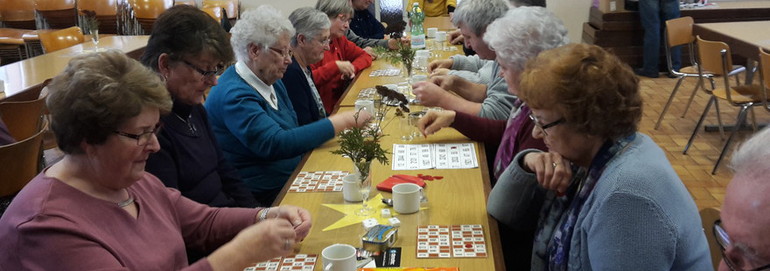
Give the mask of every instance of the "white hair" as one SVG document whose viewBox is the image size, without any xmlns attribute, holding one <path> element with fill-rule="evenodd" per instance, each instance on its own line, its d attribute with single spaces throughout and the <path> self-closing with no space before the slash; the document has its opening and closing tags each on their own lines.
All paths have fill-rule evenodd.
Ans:
<svg viewBox="0 0 770 271">
<path fill-rule="evenodd" d="M 497 19 L 503 17 L 506 11 L 510 8 L 510 4 L 504 0 L 464 0 L 459 3 L 452 17 L 452 23 L 457 26 L 465 25 L 475 34 L 480 36 L 485 33 L 488 25 Z"/>
<path fill-rule="evenodd" d="M 262 5 L 254 9 L 248 10 L 242 14 L 240 18 L 230 31 L 232 35 L 231 42 L 235 54 L 238 61 L 247 62 L 249 58 L 248 47 L 251 43 L 264 49 L 274 44 L 282 34 L 290 37 L 294 35 L 295 31 L 290 21 L 282 15 L 280 11 L 269 5 Z"/>
<path fill-rule="evenodd" d="M 297 36 L 302 35 L 310 39 L 316 38 L 322 31 L 331 27 L 331 23 L 328 16 L 323 12 L 311 7 L 303 7 L 295 10 L 289 15 L 289 19 L 296 30 L 296 34 L 291 39 L 291 46 L 297 46 Z"/>
<path fill-rule="evenodd" d="M 527 61 L 536 57 L 540 52 L 559 47 L 568 43 L 567 31 L 560 19 L 546 8 L 525 6 L 511 9 L 501 18 L 489 25 L 483 39 L 491 49 L 495 51 L 498 61 L 503 65 L 514 69 L 522 72 Z"/>
<path fill-rule="evenodd" d="M 760 181 L 763 183 L 770 183 L 767 179 L 770 178 L 770 128 L 765 128 L 754 135 L 739 146 L 732 156 L 730 167 L 734 172 L 735 177 L 739 175 L 746 177 L 741 179 Z M 739 179 L 734 177 L 733 180 Z"/>
</svg>

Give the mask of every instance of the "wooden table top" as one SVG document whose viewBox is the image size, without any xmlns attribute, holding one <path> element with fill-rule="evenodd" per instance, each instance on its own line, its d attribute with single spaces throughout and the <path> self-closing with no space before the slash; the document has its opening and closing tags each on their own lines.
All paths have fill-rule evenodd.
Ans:
<svg viewBox="0 0 770 271">
<path fill-rule="evenodd" d="M 36 86 L 53 77 L 63 71 L 70 59 L 79 54 L 86 52 L 93 52 L 95 48 L 93 42 L 86 42 L 65 49 L 9 64 L 4 66 L 0 66 L 0 79 L 3 83 L 5 92 L 0 94 L 0 100 Z M 149 36 L 109 36 L 101 38 L 97 48 L 102 49 L 117 49 L 122 51 L 134 58 L 138 58 L 142 53 L 147 44 Z"/>
<path fill-rule="evenodd" d="M 458 267 L 462 270 L 503 270 L 497 223 L 486 213 L 486 201 L 490 188 L 483 144 L 475 144 L 480 167 L 472 169 L 462 169 L 440 170 L 436 169 L 392 171 L 390 165 L 382 165 L 375 161 L 372 165 L 372 198 L 379 193 L 385 198 L 391 198 L 391 193 L 377 191 L 374 186 L 391 175 L 398 174 L 444 176 L 442 180 L 428 181 L 424 191 L 429 200 L 428 209 L 412 214 L 397 216 L 401 223 L 396 246 L 402 248 L 401 267 Z M 297 253 L 319 254 L 323 248 L 335 243 L 346 243 L 358 247 L 362 246 L 360 238 L 364 233 L 362 226 L 358 224 L 324 232 L 323 229 L 342 218 L 343 214 L 320 204 L 345 204 L 341 192 L 286 193 L 289 183 L 279 197 L 281 205 L 288 204 L 303 207 L 311 212 L 313 219 L 313 227 L 309 236 L 305 239 Z M 489 257 L 483 258 L 416 259 L 416 226 L 421 225 L 435 225 L 480 224 L 484 227 Z M 327 171 L 338 170 L 353 171 L 352 162 L 348 159 L 329 152 L 338 148 L 336 137 L 312 151 L 294 173 L 295 177 L 299 171 Z M 399 122 L 398 118 L 386 126 L 388 119 L 393 117 L 394 110 L 390 110 L 388 117 L 383 122 L 384 131 L 388 136 L 383 138 L 383 148 L 390 152 L 393 144 L 459 143 L 471 141 L 453 129 L 449 128 L 427 138 L 419 138 L 409 142 L 402 142 L 399 137 Z M 339 110 L 353 110 L 352 107 L 343 107 Z M 320 262 L 315 270 L 323 270 Z M 358 205 L 362 203 L 348 203 Z"/>
<path fill-rule="evenodd" d="M 439 29 L 438 30 L 440 31 L 453 30 L 457 28 L 451 23 L 450 17 L 446 16 L 441 16 L 439 17 L 425 17 L 425 20 L 423 24 L 425 29 L 434 27 Z"/>
<path fill-rule="evenodd" d="M 762 47 L 770 51 L 770 21 L 746 21 L 744 22 L 703 23 L 694 25 L 693 31 L 695 35 L 700 35 L 703 39 L 715 41 L 722 41 L 730 45 L 731 51 L 734 53 L 750 59 L 757 59 L 758 55 L 758 48 Z"/>
</svg>

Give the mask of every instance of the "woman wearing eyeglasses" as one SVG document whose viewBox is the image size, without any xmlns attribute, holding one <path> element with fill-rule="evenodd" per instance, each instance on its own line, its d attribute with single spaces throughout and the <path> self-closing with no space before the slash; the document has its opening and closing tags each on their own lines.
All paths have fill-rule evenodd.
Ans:
<svg viewBox="0 0 770 271">
<path fill-rule="evenodd" d="M 156 21 L 147 46 L 141 59 L 145 65 L 158 73 L 164 81 L 174 103 L 171 112 L 160 119 L 165 128 L 157 135 L 162 149 L 151 155 L 147 163 L 147 171 L 158 177 L 167 187 L 176 188 L 185 196 L 200 203 L 215 207 L 256 207 L 258 203 L 243 183 L 234 167 L 226 161 L 208 123 L 205 109 L 201 104 L 208 89 L 217 84 L 218 73 L 233 60 L 233 55 L 227 34 L 220 25 L 204 12 L 190 6 L 180 5 L 167 10 Z"/>
<path fill-rule="evenodd" d="M 311 65 L 313 78 L 321 96 L 326 112 L 332 112 L 339 99 L 348 85 L 358 72 L 372 65 L 372 57 L 362 49 L 346 38 L 346 33 L 349 28 L 349 24 L 352 19 L 354 12 L 353 7 L 350 0 L 318 0 L 315 7 L 326 14 L 331 22 L 330 33 L 331 40 L 330 49 L 325 52 L 322 60 L 315 64 Z"/>
<path fill-rule="evenodd" d="M 56 76 L 48 87 L 47 106 L 51 114 L 51 126 L 64 157 L 31 180 L 14 199 L 0 220 L 0 266 L 4 270 L 241 270 L 251 264 L 291 253 L 293 245 L 305 237 L 311 226 L 310 218 L 304 210 L 290 206 L 275 208 L 212 208 L 184 197 L 175 189 L 167 188 L 153 175 L 144 171 L 148 156 L 161 148 L 156 136 L 160 128 L 160 114 L 172 110 L 172 101 L 160 78 L 152 71 L 117 50 L 75 56 L 62 73 Z M 189 266 L 185 247 L 217 249 L 207 257 Z"/>
<path fill-rule="evenodd" d="M 532 118 L 536 126 L 532 133 L 533 137 L 543 139 L 550 151 L 524 150 L 513 159 L 511 184 L 521 188 L 508 190 L 505 196 L 510 199 L 509 210 L 513 215 L 513 221 L 537 219 L 539 227 L 535 236 L 532 270 L 712 270 L 710 255 L 694 201 L 669 163 L 664 152 L 647 136 L 636 131 L 642 112 L 642 102 L 637 78 L 629 67 L 615 56 L 596 46 L 583 44 L 571 44 L 544 52 L 528 63 L 520 78 L 519 97 L 530 106 Z M 545 202 L 540 206 L 519 200 L 540 193 L 545 194 Z M 539 214 L 534 217 L 521 214 L 534 213 Z"/>
<path fill-rule="evenodd" d="M 339 132 L 354 125 L 363 125 L 368 116 L 361 116 L 361 121 L 357 124 L 353 116 L 355 111 L 344 112 L 302 126 L 298 124 L 297 117 L 284 84 L 281 80 L 291 61 L 290 54 L 290 41 L 295 31 L 289 20 L 282 16 L 280 12 L 271 6 L 265 5 L 245 12 L 231 30 L 233 47 L 238 62 L 226 70 L 219 79 L 219 84 L 213 88 L 205 104 L 214 133 L 227 158 L 233 163 L 257 200 L 266 204 L 271 204 L 288 180 L 290 175 L 299 163 L 303 154 L 317 147 L 332 138 Z"/>
<path fill-rule="evenodd" d="M 292 63 L 288 67 L 281 81 L 285 84 L 300 126 L 325 118 L 328 114 L 324 107 L 318 89 L 314 83 L 310 66 L 322 60 L 325 52 L 329 50 L 330 34 L 330 22 L 326 14 L 311 7 L 304 7 L 295 10 L 290 14 L 289 19 L 296 31 L 291 40 Z"/>
</svg>

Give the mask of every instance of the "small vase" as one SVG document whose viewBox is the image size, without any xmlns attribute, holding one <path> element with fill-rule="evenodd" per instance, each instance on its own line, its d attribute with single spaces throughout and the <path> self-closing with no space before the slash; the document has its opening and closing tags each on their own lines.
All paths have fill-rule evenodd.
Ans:
<svg viewBox="0 0 770 271">
<path fill-rule="evenodd" d="M 367 201 L 369 198 L 371 191 L 371 176 L 370 171 L 371 161 L 366 161 L 359 163 L 354 163 L 354 167 L 355 171 L 354 175 L 358 176 L 360 181 L 360 185 L 359 189 L 361 197 L 362 203 L 362 208 L 355 212 L 360 216 L 368 216 L 373 215 L 374 211 L 371 207 L 367 206 Z"/>
</svg>

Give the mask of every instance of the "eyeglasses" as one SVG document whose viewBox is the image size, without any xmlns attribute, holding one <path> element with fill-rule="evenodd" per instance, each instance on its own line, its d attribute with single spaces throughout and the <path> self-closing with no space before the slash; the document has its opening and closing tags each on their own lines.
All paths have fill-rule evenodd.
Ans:
<svg viewBox="0 0 770 271">
<path fill-rule="evenodd" d="M 137 146 L 145 146 L 150 143 L 154 134 L 155 136 L 162 130 L 162 123 L 157 123 L 153 130 L 149 131 L 139 134 L 135 134 L 127 133 L 116 130 L 112 132 L 121 136 L 137 140 Z"/>
<path fill-rule="evenodd" d="M 222 74 L 224 70 L 223 68 L 219 67 L 218 66 L 215 70 L 209 71 L 201 69 L 186 60 L 180 60 L 184 63 L 189 67 L 193 69 L 197 72 L 202 75 L 204 79 L 209 78 L 213 76 L 218 76 Z"/>
<path fill-rule="evenodd" d="M 282 50 L 275 48 L 271 47 L 267 47 L 274 52 L 278 53 L 280 55 L 284 58 L 290 58 L 290 51 L 288 50 Z"/>
<path fill-rule="evenodd" d="M 751 251 L 751 249 L 739 244 L 732 244 L 730 238 L 725 230 L 721 226 L 721 220 L 714 221 L 713 232 L 714 236 L 718 244 L 719 244 L 723 260 L 728 267 L 733 271 L 746 270 L 751 271 L 770 270 L 770 264 L 755 268 L 753 266 L 756 261 L 748 258 L 755 258 L 757 257 L 749 257 L 754 255 Z M 730 247 L 734 247 L 739 251 L 738 255 L 731 253 L 729 256 L 726 250 Z"/>
<path fill-rule="evenodd" d="M 548 134 L 546 131 L 546 129 L 550 128 L 557 125 L 564 123 L 566 121 L 564 118 L 560 118 L 560 119 L 550 123 L 542 125 L 540 121 L 531 113 L 530 112 L 529 117 L 532 121 L 533 121 L 535 125 L 543 134 L 547 136 Z"/>
<path fill-rule="evenodd" d="M 326 39 L 322 40 L 319 40 L 317 39 L 321 37 L 319 37 L 315 39 L 318 40 L 321 44 L 328 45 L 330 42 L 331 40 L 328 36 Z"/>
</svg>

